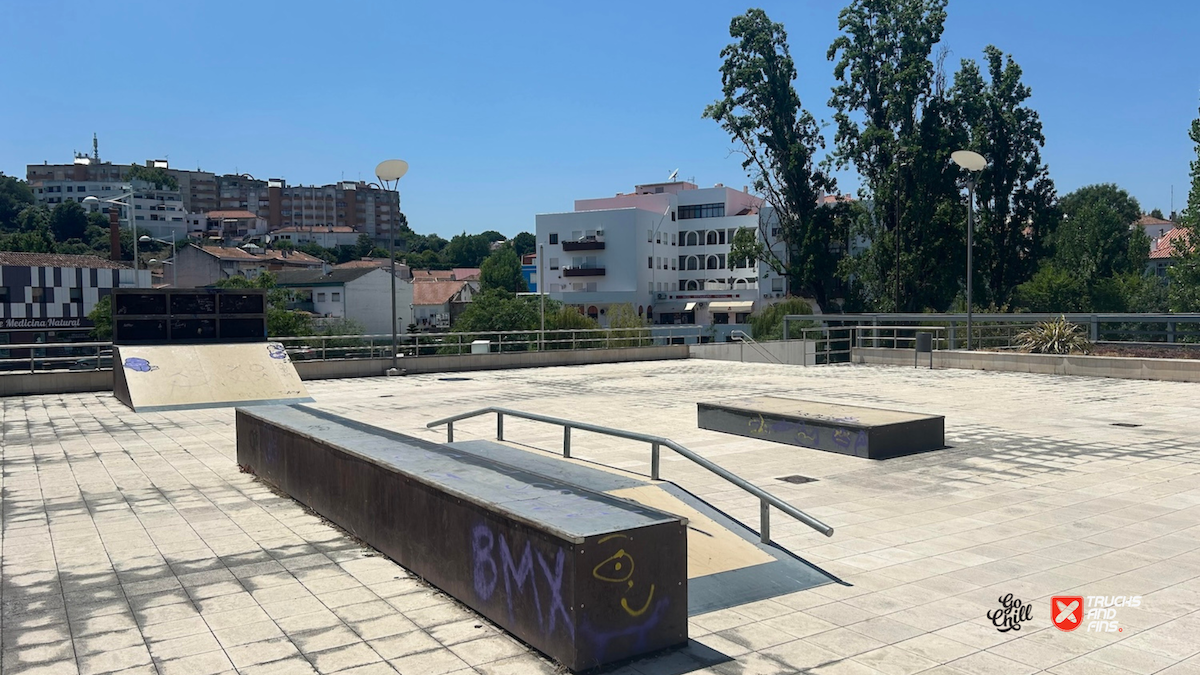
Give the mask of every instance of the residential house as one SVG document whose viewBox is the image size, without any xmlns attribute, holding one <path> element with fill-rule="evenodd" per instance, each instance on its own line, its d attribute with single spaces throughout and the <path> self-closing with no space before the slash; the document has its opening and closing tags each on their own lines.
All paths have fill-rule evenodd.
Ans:
<svg viewBox="0 0 1200 675">
<path fill-rule="evenodd" d="M 1154 243 L 1168 233 L 1175 229 L 1176 225 L 1173 221 L 1153 217 L 1148 215 L 1143 215 L 1135 224 L 1135 226 L 1142 228 L 1148 238 L 1152 243 L 1152 250 L 1154 247 Z"/>
<path fill-rule="evenodd" d="M 280 228 L 270 231 L 271 241 L 286 240 L 291 241 L 296 244 L 313 243 L 326 248 L 334 248 L 338 246 L 355 246 L 361 233 L 348 226 L 292 226 Z"/>
<path fill-rule="evenodd" d="M 441 281 L 458 281 L 477 280 L 481 277 L 481 272 L 480 268 L 456 268 L 449 270 L 412 270 L 412 278 L 414 282 Z"/>
<path fill-rule="evenodd" d="M 338 264 L 333 266 L 334 269 L 367 268 L 378 268 L 389 269 L 391 265 L 391 260 L 384 258 L 377 258 L 365 257 L 360 259 Z M 409 281 L 413 279 L 413 274 L 408 265 L 397 261 L 395 264 L 396 275 L 398 279 Z"/>
<path fill-rule="evenodd" d="M 439 331 L 448 330 L 467 303 L 471 301 L 474 294 L 479 292 L 479 282 L 472 280 L 461 281 L 450 280 L 429 281 L 411 283 L 414 323 L 423 331 Z"/>
<path fill-rule="evenodd" d="M 249 238 L 263 235 L 268 232 L 267 220 L 247 210 L 219 210 L 211 211 L 206 214 L 207 224 L 207 235 L 211 238 L 227 241 L 243 241 Z"/>
<path fill-rule="evenodd" d="M 189 244 L 178 249 L 173 264 L 177 266 L 171 273 L 171 278 L 177 279 L 176 285 L 180 288 L 193 288 L 211 286 L 223 279 L 238 276 L 253 278 L 263 271 L 279 272 L 287 270 L 322 270 L 325 266 L 324 261 L 301 252 L 293 251 L 268 250 L 257 254 L 237 247 L 201 246 Z"/>
<path fill-rule="evenodd" d="M 377 267 L 359 267 L 327 270 L 292 270 L 279 272 L 276 277 L 277 286 L 290 290 L 293 296 L 288 308 L 311 312 L 318 322 L 345 319 L 361 325 L 366 334 L 391 334 L 391 314 L 389 307 L 392 292 L 391 277 L 388 271 Z M 408 324 L 412 322 L 413 284 L 396 279 L 396 301 L 397 331 L 406 334 Z"/>
<path fill-rule="evenodd" d="M 1174 264 L 1178 256 L 1178 252 L 1187 244 L 1187 230 L 1180 228 L 1173 228 L 1160 237 L 1153 241 L 1148 263 L 1147 273 L 1166 279 L 1168 269 Z"/>
</svg>

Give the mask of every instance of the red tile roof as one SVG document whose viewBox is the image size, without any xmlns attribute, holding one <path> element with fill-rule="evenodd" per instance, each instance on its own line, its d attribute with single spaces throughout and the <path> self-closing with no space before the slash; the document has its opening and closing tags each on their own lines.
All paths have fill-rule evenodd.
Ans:
<svg viewBox="0 0 1200 675">
<path fill-rule="evenodd" d="M 258 257 L 240 248 L 232 247 L 204 246 L 195 246 L 205 253 L 224 260 L 244 260 L 249 261 L 258 259 Z"/>
<path fill-rule="evenodd" d="M 414 297 L 413 304 L 417 306 L 432 305 L 443 305 L 450 301 L 467 283 L 463 281 L 426 281 L 412 285 Z"/>
<path fill-rule="evenodd" d="M 130 265 L 94 255 L 76 255 L 18 252 L 0 252 L 0 266 L 58 267 L 66 268 L 101 269 L 130 269 Z"/>
<path fill-rule="evenodd" d="M 1148 215 L 1142 215 L 1136 223 L 1136 225 L 1141 227 L 1156 226 L 1173 226 L 1176 224 L 1171 221 L 1153 217 Z"/>
<path fill-rule="evenodd" d="M 1177 227 L 1167 232 L 1157 240 L 1156 244 L 1149 255 L 1149 259 L 1154 260 L 1169 260 L 1174 258 L 1176 254 L 1176 247 L 1186 246 L 1188 241 L 1186 237 L 1187 230 L 1183 228 Z"/>
</svg>

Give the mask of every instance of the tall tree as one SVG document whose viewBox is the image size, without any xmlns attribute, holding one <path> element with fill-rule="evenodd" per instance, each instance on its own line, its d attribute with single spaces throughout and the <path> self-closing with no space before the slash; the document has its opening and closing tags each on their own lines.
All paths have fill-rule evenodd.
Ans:
<svg viewBox="0 0 1200 675">
<path fill-rule="evenodd" d="M 512 239 L 513 246 L 518 256 L 523 256 L 536 252 L 536 239 L 535 235 L 529 232 L 521 232 Z"/>
<path fill-rule="evenodd" d="M 950 98 L 961 116 L 969 137 L 968 148 L 988 158 L 988 166 L 978 175 L 976 191 L 977 212 L 975 266 L 983 280 L 982 298 L 997 306 L 1007 304 L 1016 286 L 1031 278 L 1043 253 L 1041 245 L 1045 233 L 1053 227 L 1057 218 L 1054 186 L 1039 152 L 1045 141 L 1038 113 L 1026 104 L 1032 92 L 1021 80 L 1022 71 L 1011 56 L 1006 56 L 996 47 L 990 45 L 984 49 L 987 72 L 986 80 L 974 60 L 963 60 L 961 69 L 955 76 Z"/>
<path fill-rule="evenodd" d="M 500 289 L 512 293 L 524 292 L 527 288 L 522 274 L 520 261 L 512 246 L 503 245 L 484 260 L 482 264 L 480 281 L 482 290 Z"/>
<path fill-rule="evenodd" d="M 5 232 L 17 229 L 17 217 L 21 211 L 35 203 L 33 192 L 25 181 L 6 176 L 0 173 L 0 232 Z"/>
<path fill-rule="evenodd" d="M 73 201 L 68 201 L 56 205 L 50 215 L 50 228 L 56 240 L 62 242 L 71 239 L 81 239 L 84 235 L 89 223 L 88 215 L 84 208 L 78 203 Z"/>
<path fill-rule="evenodd" d="M 468 235 L 465 231 L 459 235 L 455 235 L 445 247 L 444 253 L 449 263 L 458 267 L 477 268 L 490 253 L 490 243 L 484 235 Z"/>
<path fill-rule="evenodd" d="M 1145 265 L 1149 251 L 1149 242 L 1141 228 L 1131 227 L 1141 215 L 1141 209 L 1136 199 L 1114 184 L 1098 184 L 1083 187 L 1063 197 L 1059 205 L 1063 215 L 1062 220 L 1048 238 L 1053 250 L 1053 265 L 1071 273 L 1089 286 L 1100 279 L 1133 272 L 1141 272 Z"/>
<path fill-rule="evenodd" d="M 1181 240 L 1176 240 L 1174 264 L 1168 271 L 1170 283 L 1169 292 L 1169 303 L 1172 311 L 1181 312 L 1200 312 L 1200 116 L 1191 123 L 1189 137 L 1193 144 L 1196 156 L 1190 164 L 1191 182 L 1186 207 L 1180 219 L 1180 226 L 1185 230 Z"/>
<path fill-rule="evenodd" d="M 932 58 L 946 20 L 946 0 L 855 0 L 839 14 L 839 28 L 843 33 L 829 47 L 828 58 L 835 62 L 834 75 L 837 80 L 829 104 L 835 111 L 836 133 L 832 164 L 838 168 L 854 167 L 863 180 L 860 196 L 869 203 L 868 217 L 861 218 L 856 234 L 870 245 L 843 266 L 843 271 L 861 285 L 868 305 L 878 309 L 904 310 L 947 307 L 957 294 L 964 264 L 965 213 L 956 183 L 958 175 L 948 155 L 967 141 L 947 93 L 941 67 L 942 55 Z"/>
<path fill-rule="evenodd" d="M 731 20 L 729 32 L 735 41 L 721 51 L 723 97 L 705 108 L 704 116 L 718 122 L 729 134 L 744 158 L 743 167 L 771 209 L 759 217 L 759 237 L 742 237 L 736 255 L 762 260 L 778 274 L 789 277 L 794 290 L 813 296 L 826 307 L 831 278 L 812 262 L 817 258 L 828 258 L 829 244 L 836 234 L 826 219 L 814 218 L 820 196 L 836 188 L 834 181 L 814 160 L 815 153 L 825 145 L 815 118 L 804 109 L 794 87 L 797 72 L 787 44 L 787 36 L 782 24 L 772 22 L 763 10 L 753 9 Z M 777 238 L 783 246 L 772 244 Z"/>
</svg>

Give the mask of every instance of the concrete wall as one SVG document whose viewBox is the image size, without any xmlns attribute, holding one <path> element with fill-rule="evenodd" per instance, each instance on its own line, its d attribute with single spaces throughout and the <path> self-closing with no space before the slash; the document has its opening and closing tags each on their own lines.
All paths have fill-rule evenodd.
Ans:
<svg viewBox="0 0 1200 675">
<path fill-rule="evenodd" d="M 759 342 L 754 345 L 742 342 L 695 344 L 689 345 L 690 358 L 758 363 L 780 363 L 792 365 L 816 365 L 815 353 L 816 345 L 814 341 L 791 340 Z"/>
<path fill-rule="evenodd" d="M 561 366 L 676 359 L 688 359 L 688 345 L 672 345 L 614 349 L 552 350 L 541 352 L 515 352 L 411 357 L 398 359 L 399 366 L 409 374 Z M 354 377 L 370 377 L 384 375 L 391 366 L 391 358 L 336 361 L 299 361 L 295 363 L 302 380 Z"/>
<path fill-rule="evenodd" d="M 9 373 L 0 375 L 0 396 L 14 396 L 109 391 L 113 389 L 113 373 L 109 370 L 101 371 L 56 371 L 32 373 Z"/>
<path fill-rule="evenodd" d="M 688 345 L 670 345 L 613 349 L 551 350 L 543 352 L 517 352 L 412 357 L 399 359 L 399 365 L 410 374 L 562 366 L 625 362 L 682 359 L 688 358 Z M 33 373 L 17 373 L 0 375 L 0 396 L 7 396 L 109 391 L 113 388 L 113 371 L 60 371 Z M 383 376 L 391 365 L 391 358 L 315 361 L 294 361 L 296 369 L 302 380 Z"/>
<path fill-rule="evenodd" d="M 1069 355 L 1065 356 L 1008 352 L 944 351 L 933 352 L 934 368 L 950 368 L 1130 379 L 1200 382 L 1200 360 Z M 851 356 L 854 363 L 867 364 L 913 366 L 913 349 L 855 348 Z M 925 353 L 919 361 L 923 367 L 928 367 L 929 357 Z"/>
</svg>

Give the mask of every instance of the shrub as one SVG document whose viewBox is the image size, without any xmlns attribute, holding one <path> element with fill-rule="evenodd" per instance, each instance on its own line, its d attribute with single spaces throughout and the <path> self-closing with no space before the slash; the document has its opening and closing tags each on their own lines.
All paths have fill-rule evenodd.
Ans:
<svg viewBox="0 0 1200 675">
<path fill-rule="evenodd" d="M 783 336 L 783 320 L 786 315 L 812 315 L 812 310 L 810 304 L 801 298 L 789 298 L 780 302 L 772 304 L 751 315 L 749 319 L 753 339 L 760 341 L 767 340 L 781 340 Z M 794 329 L 819 326 L 816 322 L 806 321 L 791 325 Z"/>
<path fill-rule="evenodd" d="M 1079 326 L 1066 321 L 1064 315 L 1056 320 L 1043 322 L 1017 336 L 1018 344 L 1023 350 L 1032 353 L 1053 354 L 1090 353 L 1092 345 L 1085 336 L 1083 329 Z"/>
</svg>

